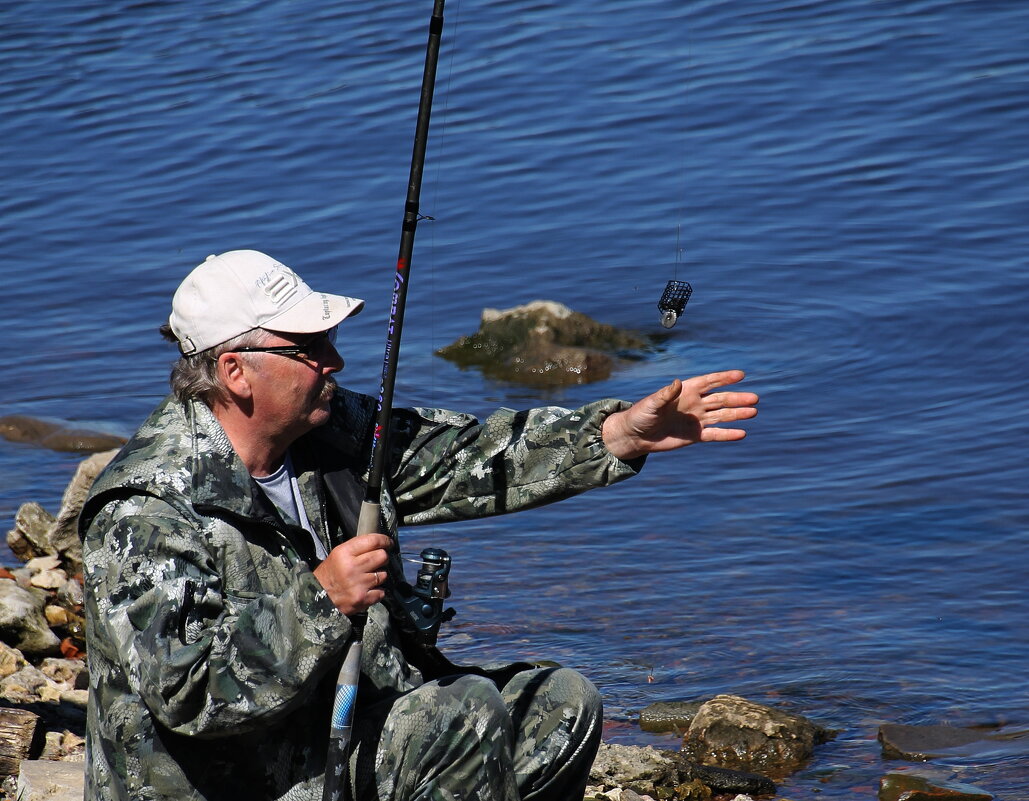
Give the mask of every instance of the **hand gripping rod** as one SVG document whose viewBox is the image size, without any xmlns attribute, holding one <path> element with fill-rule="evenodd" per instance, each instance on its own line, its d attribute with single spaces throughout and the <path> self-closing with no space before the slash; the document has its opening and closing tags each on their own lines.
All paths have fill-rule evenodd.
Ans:
<svg viewBox="0 0 1029 801">
<path fill-rule="evenodd" d="M 417 119 L 408 190 L 406 201 L 389 318 L 382 376 L 372 443 L 367 491 L 359 515 L 357 534 L 377 532 L 380 528 L 380 501 L 398 358 L 414 241 L 419 214 L 419 200 L 443 22 L 444 0 L 435 0 L 430 25 Z M 352 634 L 337 681 L 323 794 L 324 801 L 338 801 L 344 796 L 353 716 L 360 672 L 363 630 L 368 614 L 362 613 L 351 617 Z"/>
</svg>

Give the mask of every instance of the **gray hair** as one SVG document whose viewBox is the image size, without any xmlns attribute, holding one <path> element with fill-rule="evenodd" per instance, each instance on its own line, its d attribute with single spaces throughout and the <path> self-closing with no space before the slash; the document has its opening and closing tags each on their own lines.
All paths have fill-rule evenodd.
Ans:
<svg viewBox="0 0 1029 801">
<path fill-rule="evenodd" d="M 221 354 L 245 347 L 260 347 L 273 335 L 269 331 L 259 328 L 255 328 L 213 347 L 201 352 L 187 356 L 183 355 L 173 364 L 170 377 L 171 389 L 180 402 L 186 403 L 193 399 L 199 399 L 211 407 L 215 401 L 227 399 L 226 389 L 217 374 L 217 362 Z M 162 336 L 173 341 L 177 341 L 167 324 L 160 328 Z"/>
</svg>

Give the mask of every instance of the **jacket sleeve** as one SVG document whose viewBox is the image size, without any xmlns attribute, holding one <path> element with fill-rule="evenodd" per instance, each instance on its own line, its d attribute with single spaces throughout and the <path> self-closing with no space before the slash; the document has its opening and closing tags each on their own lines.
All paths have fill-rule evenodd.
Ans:
<svg viewBox="0 0 1029 801">
<path fill-rule="evenodd" d="M 604 418 L 631 405 L 623 401 L 602 400 L 573 411 L 557 407 L 546 407 L 518 412 L 501 408 L 481 423 L 471 416 L 436 410 L 396 410 L 391 451 L 395 459 L 392 486 L 402 524 L 406 525 L 484 517 L 536 507 L 637 475 L 645 458 L 624 462 L 609 453 L 600 434 Z"/>
<path fill-rule="evenodd" d="M 252 730 L 287 715 L 311 695 L 323 674 L 341 650 L 350 631 L 348 619 L 337 611 L 306 565 L 294 566 L 291 578 L 278 594 L 232 593 L 222 583 L 207 545 L 194 525 L 161 500 L 134 498 L 108 503 L 86 531 L 84 547 L 91 668 L 109 674 L 94 677 L 94 685 L 102 693 L 109 685 L 117 698 L 127 692 L 139 697 L 161 723 L 177 733 L 214 737 Z"/>
</svg>

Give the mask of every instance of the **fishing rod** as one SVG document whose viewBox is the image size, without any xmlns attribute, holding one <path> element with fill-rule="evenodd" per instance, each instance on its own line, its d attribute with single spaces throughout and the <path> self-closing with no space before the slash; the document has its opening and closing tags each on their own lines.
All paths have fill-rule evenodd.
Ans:
<svg viewBox="0 0 1029 801">
<path fill-rule="evenodd" d="M 361 506 L 356 535 L 380 531 L 382 485 L 394 390 L 416 227 L 420 219 L 419 200 L 443 23 L 444 0 L 435 0 L 430 23 L 409 180 L 394 280 L 381 382 L 371 448 L 369 475 L 365 497 Z M 336 801 L 344 793 L 354 710 L 360 673 L 363 631 L 367 620 L 367 612 L 351 616 L 352 634 L 337 681 L 331 724 L 329 749 L 323 791 L 323 801 Z M 446 579 L 450 564 L 449 556 L 437 548 L 422 552 L 425 567 L 419 574 L 418 587 L 434 599 L 440 599 L 447 594 Z"/>
</svg>

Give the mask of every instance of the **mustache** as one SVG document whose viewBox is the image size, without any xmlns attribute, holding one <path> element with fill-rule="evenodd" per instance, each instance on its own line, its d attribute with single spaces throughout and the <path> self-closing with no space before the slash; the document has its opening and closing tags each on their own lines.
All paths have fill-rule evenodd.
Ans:
<svg viewBox="0 0 1029 801">
<path fill-rule="evenodd" d="M 319 394 L 318 399 L 319 402 L 327 403 L 334 397 L 338 388 L 338 385 L 335 379 L 331 375 L 324 378 L 324 384 Z"/>
</svg>

